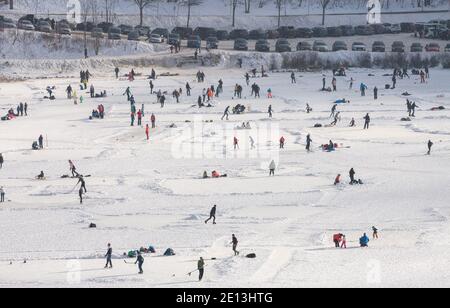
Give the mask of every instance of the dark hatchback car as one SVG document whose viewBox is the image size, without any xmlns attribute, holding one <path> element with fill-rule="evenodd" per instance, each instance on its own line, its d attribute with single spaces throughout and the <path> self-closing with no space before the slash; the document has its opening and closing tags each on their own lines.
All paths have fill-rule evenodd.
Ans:
<svg viewBox="0 0 450 308">
<path fill-rule="evenodd" d="M 313 28 L 313 36 L 316 37 L 326 37 L 328 34 L 327 28 L 323 27 L 317 27 Z"/>
<path fill-rule="evenodd" d="M 405 44 L 401 41 L 397 41 L 392 44 L 392 52 L 403 53 L 405 52 Z"/>
<path fill-rule="evenodd" d="M 303 41 L 305 42 L 299 42 L 297 45 L 297 51 L 312 51 L 312 46 L 309 42 Z"/>
<path fill-rule="evenodd" d="M 246 39 L 240 38 L 238 39 L 236 39 L 234 43 L 234 50 L 243 51 L 248 51 L 248 41 Z"/>
<path fill-rule="evenodd" d="M 177 34 L 179 35 L 181 39 L 187 39 L 193 34 L 193 30 L 192 28 L 184 27 L 175 27 L 172 31 L 171 33 L 173 34 Z"/>
<path fill-rule="evenodd" d="M 327 28 L 328 36 L 333 37 L 338 37 L 342 36 L 342 31 L 340 27 L 329 27 Z"/>
<path fill-rule="evenodd" d="M 280 38 L 279 32 L 276 30 L 270 30 L 266 31 L 267 38 L 270 39 L 276 39 Z"/>
<path fill-rule="evenodd" d="M 206 40 L 209 37 L 216 36 L 216 29 L 209 27 L 198 27 L 194 30 L 193 35 L 199 35 L 202 40 Z"/>
<path fill-rule="evenodd" d="M 353 36 L 355 34 L 354 27 L 350 25 L 342 25 L 344 26 L 340 26 L 342 32 L 342 36 Z"/>
<path fill-rule="evenodd" d="M 229 32 L 225 30 L 219 30 L 215 33 L 218 34 L 215 36 L 219 39 L 218 40 L 222 41 L 229 40 Z"/>
<path fill-rule="evenodd" d="M 291 46 L 288 40 L 283 38 L 280 38 L 276 43 L 276 52 L 282 53 L 285 52 L 291 52 L 292 50 Z"/>
<path fill-rule="evenodd" d="M 219 45 L 219 39 L 218 41 L 217 37 L 208 37 L 206 40 L 206 47 L 209 49 L 218 49 Z"/>
<path fill-rule="evenodd" d="M 267 38 L 266 33 L 266 32 L 260 29 L 256 30 L 253 30 L 249 32 L 249 39 L 254 40 L 265 39 Z"/>
<path fill-rule="evenodd" d="M 167 39 L 169 35 L 169 33 L 168 29 L 164 28 L 158 28 L 154 29 L 151 33 L 151 35 L 152 35 L 156 34 L 161 36 Z"/>
<path fill-rule="evenodd" d="M 375 41 L 372 46 L 372 52 L 384 52 L 386 51 L 386 47 L 384 42 L 380 41 Z"/>
<path fill-rule="evenodd" d="M 355 28 L 355 33 L 356 35 L 365 36 L 373 35 L 374 33 L 374 32 L 373 28 L 367 25 L 360 25 Z"/>
<path fill-rule="evenodd" d="M 247 30 L 243 29 L 236 29 L 232 31 L 231 31 L 229 35 L 229 37 L 231 40 L 235 40 L 240 38 L 242 39 L 246 39 L 246 41 L 249 37 L 249 32 Z"/>
<path fill-rule="evenodd" d="M 296 30 L 294 27 L 288 26 L 285 26 L 278 28 L 278 32 L 280 36 L 280 38 L 295 38 L 296 36 Z"/>
<path fill-rule="evenodd" d="M 270 43 L 265 39 L 261 39 L 257 41 L 255 45 L 255 50 L 259 52 L 270 52 Z"/>
<path fill-rule="evenodd" d="M 343 41 L 337 41 L 333 44 L 332 49 L 334 51 L 347 51 L 348 49 L 347 44 Z"/>
<path fill-rule="evenodd" d="M 296 37 L 299 38 L 311 38 L 313 36 L 313 32 L 312 29 L 308 28 L 298 28 L 296 31 Z"/>
</svg>

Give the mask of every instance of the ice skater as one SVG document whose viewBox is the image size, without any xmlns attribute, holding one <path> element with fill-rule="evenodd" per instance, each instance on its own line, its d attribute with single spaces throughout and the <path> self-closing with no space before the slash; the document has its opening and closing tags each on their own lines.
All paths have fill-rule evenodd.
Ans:
<svg viewBox="0 0 450 308">
<path fill-rule="evenodd" d="M 213 219 L 213 223 L 215 226 L 216 222 L 216 217 L 217 205 L 214 205 L 210 212 L 210 216 L 205 222 L 206 225 L 211 219 Z"/>
</svg>

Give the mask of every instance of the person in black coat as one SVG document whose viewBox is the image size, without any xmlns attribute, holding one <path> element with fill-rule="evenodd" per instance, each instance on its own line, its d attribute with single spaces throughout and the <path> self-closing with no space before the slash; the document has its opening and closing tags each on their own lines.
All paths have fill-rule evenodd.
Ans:
<svg viewBox="0 0 450 308">
<path fill-rule="evenodd" d="M 213 219 L 213 223 L 215 226 L 216 222 L 216 213 L 217 207 L 215 204 L 211 210 L 209 220 L 208 218 L 205 222 L 206 225 L 211 219 Z"/>
<path fill-rule="evenodd" d="M 108 265 L 110 269 L 111 268 L 113 267 L 112 262 L 112 249 L 111 244 L 108 244 L 108 248 L 107 252 L 105 256 L 107 261 L 106 262 L 105 268 L 108 268 Z"/>
<path fill-rule="evenodd" d="M 356 173 L 353 168 L 352 167 L 349 173 L 350 179 L 351 180 L 350 184 L 352 185 L 356 183 L 357 181 L 356 182 L 355 177 Z"/>
<path fill-rule="evenodd" d="M 142 252 L 138 252 L 137 259 L 135 263 L 136 264 L 138 264 L 139 272 L 139 274 L 143 274 L 144 273 L 143 270 L 142 265 L 143 267 L 144 259 L 141 253 Z"/>
</svg>

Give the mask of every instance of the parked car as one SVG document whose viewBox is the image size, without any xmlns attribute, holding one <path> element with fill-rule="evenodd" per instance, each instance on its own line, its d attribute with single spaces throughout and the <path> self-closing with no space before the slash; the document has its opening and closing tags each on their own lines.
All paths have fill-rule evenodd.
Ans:
<svg viewBox="0 0 450 308">
<path fill-rule="evenodd" d="M 291 46 L 288 40 L 283 38 L 277 40 L 276 45 L 276 52 L 281 52 L 279 53 L 287 52 L 291 52 L 292 50 Z"/>
<path fill-rule="evenodd" d="M 128 40 L 131 41 L 139 41 L 140 39 L 140 35 L 139 30 L 135 30 L 131 31 L 128 35 Z"/>
<path fill-rule="evenodd" d="M 405 46 L 403 42 L 399 41 L 395 41 L 392 45 L 392 52 L 403 53 L 405 52 Z"/>
<path fill-rule="evenodd" d="M 35 28 L 32 22 L 28 20 L 24 19 L 18 22 L 18 28 L 23 30 L 34 31 L 35 29 Z"/>
<path fill-rule="evenodd" d="M 392 24 L 391 26 L 390 24 L 389 30 L 390 28 L 389 33 L 393 34 L 397 34 L 401 33 L 401 28 L 400 24 Z"/>
<path fill-rule="evenodd" d="M 328 34 L 328 32 L 326 28 L 324 27 L 316 27 L 312 29 L 313 33 L 313 37 L 326 37 Z"/>
<path fill-rule="evenodd" d="M 447 44 L 444 50 L 446 52 L 450 52 L 450 44 Z"/>
<path fill-rule="evenodd" d="M 342 32 L 342 36 L 353 36 L 355 34 L 354 27 L 350 25 L 342 25 L 344 26 L 340 26 Z"/>
<path fill-rule="evenodd" d="M 170 33 L 167 41 L 169 45 L 174 45 L 172 46 L 178 45 L 181 41 L 181 36 L 177 33 L 171 33 L 171 35 Z"/>
<path fill-rule="evenodd" d="M 91 33 L 91 37 L 94 38 L 103 39 L 104 37 L 103 29 L 101 28 L 94 28 Z"/>
<path fill-rule="evenodd" d="M 225 30 L 218 30 L 216 33 L 216 38 L 217 36 L 218 40 L 222 41 L 229 40 L 229 32 Z"/>
<path fill-rule="evenodd" d="M 277 29 L 280 37 L 281 38 L 295 38 L 296 36 L 296 31 L 294 27 L 288 26 L 283 26 Z"/>
<path fill-rule="evenodd" d="M 297 45 L 297 51 L 312 51 L 312 47 L 310 43 L 306 41 L 302 41 L 304 42 L 299 42 Z"/>
<path fill-rule="evenodd" d="M 151 34 L 149 40 L 149 42 L 155 44 L 159 44 L 164 43 L 164 37 L 162 35 L 155 33 L 156 34 Z"/>
<path fill-rule="evenodd" d="M 266 39 L 266 32 L 260 29 L 258 30 L 253 30 L 249 32 L 249 39 L 253 40 Z"/>
<path fill-rule="evenodd" d="M 311 38 L 313 35 L 313 31 L 309 28 L 300 28 L 296 29 L 296 37 L 299 38 Z"/>
<path fill-rule="evenodd" d="M 4 18 L 0 25 L 0 28 L 9 29 L 16 29 L 17 27 L 17 26 L 13 20 L 9 18 Z"/>
<path fill-rule="evenodd" d="M 181 39 L 188 39 L 193 33 L 193 29 L 189 27 L 176 27 L 172 30 L 172 34 L 177 34 L 179 35 Z"/>
<path fill-rule="evenodd" d="M 322 52 L 328 52 L 329 50 L 329 48 L 325 42 L 321 41 L 315 41 L 313 45 L 313 51 Z"/>
<path fill-rule="evenodd" d="M 194 48 L 196 49 L 201 48 L 201 37 L 198 35 L 191 35 L 188 40 L 187 44 L 188 48 Z"/>
<path fill-rule="evenodd" d="M 333 37 L 341 37 L 342 35 L 342 31 L 340 27 L 328 27 L 327 30 L 328 36 Z"/>
<path fill-rule="evenodd" d="M 246 39 L 242 38 L 239 38 L 235 40 L 234 45 L 234 50 L 244 51 L 248 51 L 248 41 Z"/>
<path fill-rule="evenodd" d="M 70 24 L 66 21 L 63 20 L 63 21 L 58 22 L 56 26 L 56 30 L 58 34 L 65 35 L 71 35 L 72 30 L 71 32 Z"/>
<path fill-rule="evenodd" d="M 373 35 L 374 33 L 374 29 L 367 25 L 360 25 L 355 28 L 355 34 L 361 36 L 366 36 Z"/>
<path fill-rule="evenodd" d="M 128 35 L 130 32 L 134 30 L 135 29 L 131 26 L 122 24 L 123 25 L 119 25 L 119 27 L 121 30 L 121 34 L 126 35 Z"/>
<path fill-rule="evenodd" d="M 193 35 L 195 35 L 200 36 L 201 40 L 207 40 L 205 39 L 212 36 L 216 36 L 216 29 L 209 27 L 198 27 L 194 30 Z"/>
<path fill-rule="evenodd" d="M 154 29 L 151 33 L 151 35 L 155 34 L 167 39 L 169 35 L 169 33 L 168 29 L 164 28 L 158 28 Z"/>
<path fill-rule="evenodd" d="M 354 42 L 352 45 L 352 51 L 363 52 L 367 51 L 367 47 L 366 44 L 365 44 L 361 42 Z"/>
<path fill-rule="evenodd" d="M 372 30 L 374 34 L 384 34 L 386 33 L 386 29 L 384 25 L 382 24 L 372 24 L 368 26 L 371 27 Z"/>
<path fill-rule="evenodd" d="M 53 30 L 50 23 L 46 21 L 42 20 L 40 21 L 39 22 L 37 28 L 38 31 L 47 33 L 51 33 Z"/>
<path fill-rule="evenodd" d="M 103 22 L 97 25 L 97 28 L 101 28 L 105 34 L 110 32 L 110 28 L 114 27 L 115 26 L 111 23 Z M 90 24 L 92 24 L 92 28 L 93 30 L 94 26 L 93 24 L 88 22 L 87 31 L 90 31 Z"/>
<path fill-rule="evenodd" d="M 84 23 L 84 22 L 76 25 L 75 30 L 78 31 L 84 31 L 91 32 L 95 27 L 95 26 L 92 22 L 88 22 Z"/>
<path fill-rule="evenodd" d="M 32 14 L 28 14 L 26 15 L 21 17 L 18 22 L 20 23 L 21 22 L 24 20 L 28 20 L 34 27 L 37 22 L 38 21 L 36 17 L 34 17 L 36 16 Z M 0 16 L 0 21 L 2 20 L 2 16 Z"/>
<path fill-rule="evenodd" d="M 440 52 L 440 45 L 436 43 L 431 43 L 426 45 L 425 50 L 428 52 Z"/>
<path fill-rule="evenodd" d="M 261 39 L 257 41 L 255 45 L 255 50 L 259 52 L 270 52 L 270 43 L 265 39 Z"/>
<path fill-rule="evenodd" d="M 372 46 L 372 52 L 384 52 L 386 51 L 386 47 L 384 42 L 380 41 L 375 41 Z"/>
<path fill-rule="evenodd" d="M 266 35 L 268 39 L 276 39 L 280 38 L 279 32 L 276 30 L 268 30 L 267 32 L 266 30 Z"/>
<path fill-rule="evenodd" d="M 410 51 L 413 52 L 423 52 L 423 47 L 421 43 L 413 43 L 410 48 Z"/>
<path fill-rule="evenodd" d="M 208 37 L 206 40 L 206 47 L 209 49 L 218 49 L 219 43 L 219 39 L 218 41 L 217 37 Z"/>
<path fill-rule="evenodd" d="M 136 26 L 134 29 L 138 31 L 140 36 L 148 37 L 148 35 L 151 31 L 150 27 L 146 26 Z"/>
<path fill-rule="evenodd" d="M 347 44 L 343 41 L 337 41 L 333 44 L 332 49 L 334 51 L 347 51 L 348 49 Z"/>
<path fill-rule="evenodd" d="M 400 24 L 401 32 L 404 33 L 411 33 L 415 32 L 415 24 L 411 22 L 404 22 Z"/>
<path fill-rule="evenodd" d="M 229 38 L 232 40 L 241 39 L 245 39 L 246 41 L 249 37 L 249 33 L 247 30 L 243 29 L 236 29 L 232 31 L 231 31 L 229 35 Z"/>
<path fill-rule="evenodd" d="M 121 29 L 117 27 L 110 27 L 109 30 L 108 34 L 108 38 L 112 40 L 120 40 L 121 38 Z"/>
</svg>

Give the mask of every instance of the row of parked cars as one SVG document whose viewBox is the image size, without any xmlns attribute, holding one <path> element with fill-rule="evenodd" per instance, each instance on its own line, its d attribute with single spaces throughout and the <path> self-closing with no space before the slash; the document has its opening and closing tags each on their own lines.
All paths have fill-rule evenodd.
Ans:
<svg viewBox="0 0 450 308">
<path fill-rule="evenodd" d="M 58 22 L 48 19 L 37 19 L 32 15 L 27 15 L 21 18 L 16 22 L 12 19 L 0 15 L 0 28 L 5 29 L 18 29 L 30 31 L 37 31 L 47 33 L 51 33 L 55 32 L 64 35 L 71 35 L 72 31 L 70 23 L 66 20 L 62 20 Z"/>
<path fill-rule="evenodd" d="M 350 49 L 345 41 L 336 41 L 330 48 L 323 40 L 317 40 L 312 43 L 305 41 L 299 42 L 296 47 L 296 51 L 306 51 L 329 52 L 346 51 Z M 375 41 L 370 48 L 364 42 L 354 42 L 351 46 L 351 51 L 359 51 L 386 52 L 388 51 L 402 53 L 407 51 L 405 44 L 401 41 L 397 41 L 393 43 L 389 51 L 383 41 Z M 430 43 L 424 46 L 420 43 L 413 43 L 410 47 L 411 52 L 441 52 L 441 46 L 437 43 Z M 289 52 L 293 51 L 290 41 L 287 39 L 278 39 L 275 45 L 275 52 Z M 265 39 L 259 39 L 255 45 L 255 51 L 262 52 L 270 52 L 271 48 L 270 42 Z M 234 43 L 234 50 L 245 51 L 249 50 L 249 44 L 247 40 L 243 39 L 237 39 Z M 443 51 L 450 52 L 450 44 L 448 44 Z"/>
</svg>

